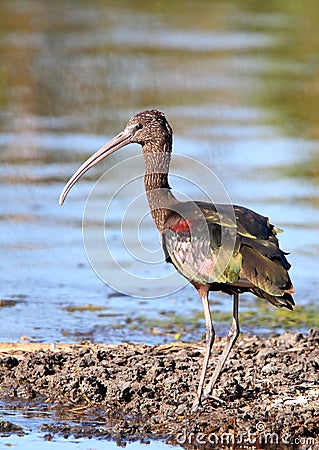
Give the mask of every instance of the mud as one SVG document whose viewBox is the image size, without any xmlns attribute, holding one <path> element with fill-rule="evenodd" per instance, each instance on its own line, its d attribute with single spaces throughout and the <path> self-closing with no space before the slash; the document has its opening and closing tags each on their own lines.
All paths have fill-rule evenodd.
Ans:
<svg viewBox="0 0 319 450">
<path fill-rule="evenodd" d="M 282 448 L 319 448 L 319 330 L 311 330 L 308 335 L 286 333 L 268 338 L 242 336 L 232 353 L 214 391 L 215 398 L 207 399 L 199 410 L 192 414 L 191 407 L 196 389 L 203 356 L 204 344 L 189 344 L 177 343 L 152 347 L 144 345 L 125 344 L 121 345 L 60 345 L 53 348 L 48 345 L 34 344 L 0 344 L 0 390 L 2 403 L 19 405 L 36 403 L 52 407 L 61 412 L 61 420 L 41 427 L 48 440 L 55 434 L 78 437 L 89 436 L 117 441 L 159 439 L 188 448 L 228 447 L 235 448 L 273 448 L 276 443 Z M 226 341 L 221 339 L 216 342 L 209 375 Z M 0 433 L 10 430 L 10 424 L 1 422 Z"/>
</svg>

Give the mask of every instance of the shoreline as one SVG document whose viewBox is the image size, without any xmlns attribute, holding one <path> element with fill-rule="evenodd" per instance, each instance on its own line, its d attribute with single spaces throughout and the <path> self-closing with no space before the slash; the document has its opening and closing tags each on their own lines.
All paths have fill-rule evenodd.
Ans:
<svg viewBox="0 0 319 450">
<path fill-rule="evenodd" d="M 120 436 L 122 440 L 164 439 L 187 448 L 197 448 L 204 439 L 208 445 L 226 435 L 236 443 L 245 436 L 264 437 L 270 433 L 281 442 L 281 448 L 290 448 L 298 442 L 312 443 L 311 449 L 319 448 L 319 330 L 313 329 L 309 334 L 287 333 L 267 338 L 240 336 L 218 381 L 213 394 L 221 400 L 207 399 L 195 414 L 190 411 L 197 385 L 205 346 L 203 342 L 194 344 L 179 342 L 155 346 L 140 344 L 86 344 L 80 345 L 0 342 L 0 388 L 2 404 L 23 401 L 25 405 L 32 402 L 64 410 L 65 424 L 49 424 L 45 432 L 53 435 L 61 433 L 79 435 L 79 429 L 76 425 L 65 428 L 69 414 L 96 417 L 106 423 L 100 427 L 82 427 L 84 435 L 108 439 Z M 212 372 L 217 354 L 221 354 L 226 338 L 216 339 L 208 373 L 208 379 Z M 263 448 L 268 447 L 264 441 Z"/>
</svg>

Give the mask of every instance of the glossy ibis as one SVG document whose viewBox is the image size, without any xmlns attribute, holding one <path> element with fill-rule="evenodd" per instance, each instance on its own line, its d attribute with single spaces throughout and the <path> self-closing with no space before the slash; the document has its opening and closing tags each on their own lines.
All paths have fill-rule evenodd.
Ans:
<svg viewBox="0 0 319 450">
<path fill-rule="evenodd" d="M 247 208 L 235 205 L 218 205 L 202 202 L 181 202 L 175 198 L 169 185 L 168 176 L 172 145 L 172 130 L 163 113 L 156 110 L 147 110 L 132 116 L 124 130 L 84 162 L 67 183 L 61 194 L 59 202 L 63 203 L 69 191 L 84 173 L 100 161 L 122 147 L 135 142 L 142 146 L 146 169 L 144 179 L 146 194 L 153 219 L 162 237 L 162 243 L 166 260 L 174 265 L 178 272 L 191 282 L 197 290 L 202 302 L 206 326 L 206 350 L 193 410 L 197 409 L 202 400 L 209 397 L 227 358 L 239 334 L 238 305 L 239 293 L 250 292 L 268 301 L 278 307 L 285 307 L 292 310 L 294 302 L 291 294 L 295 292 L 288 273 L 290 266 L 284 252 L 280 249 L 276 234 L 280 230 L 271 224 L 267 218 Z M 227 339 L 227 344 L 203 393 L 205 377 L 215 335 L 212 323 L 208 295 L 208 291 L 221 291 L 233 296 L 233 320 Z"/>
</svg>

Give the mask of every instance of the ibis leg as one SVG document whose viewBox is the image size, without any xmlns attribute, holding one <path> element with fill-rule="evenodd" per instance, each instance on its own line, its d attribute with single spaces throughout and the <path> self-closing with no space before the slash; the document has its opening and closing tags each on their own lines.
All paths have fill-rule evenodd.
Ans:
<svg viewBox="0 0 319 450">
<path fill-rule="evenodd" d="M 232 325 L 228 334 L 227 339 L 227 343 L 219 360 L 216 366 L 211 379 L 204 392 L 203 397 L 204 398 L 208 397 L 212 391 L 220 373 L 223 368 L 229 354 L 238 337 L 240 331 L 239 327 L 238 312 L 239 294 L 234 294 L 233 305 L 233 316 Z"/>
<path fill-rule="evenodd" d="M 195 411 L 198 407 L 200 403 L 206 374 L 212 347 L 214 342 L 215 336 L 215 331 L 212 323 L 210 310 L 208 298 L 208 289 L 198 289 L 198 292 L 201 298 L 204 312 L 204 316 L 206 325 L 206 346 L 204 358 L 199 383 L 195 400 L 192 407 L 192 410 Z"/>
</svg>

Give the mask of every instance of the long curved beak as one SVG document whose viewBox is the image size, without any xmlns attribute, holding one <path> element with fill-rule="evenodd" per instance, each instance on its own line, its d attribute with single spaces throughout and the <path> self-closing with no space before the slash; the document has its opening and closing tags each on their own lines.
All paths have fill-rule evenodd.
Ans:
<svg viewBox="0 0 319 450">
<path fill-rule="evenodd" d="M 86 160 L 74 174 L 67 183 L 64 188 L 60 196 L 59 201 L 60 206 L 63 204 L 68 193 L 74 185 L 82 176 L 85 173 L 91 168 L 99 162 L 117 150 L 131 143 L 134 136 L 139 127 L 137 124 L 128 126 L 120 133 Z"/>
</svg>

